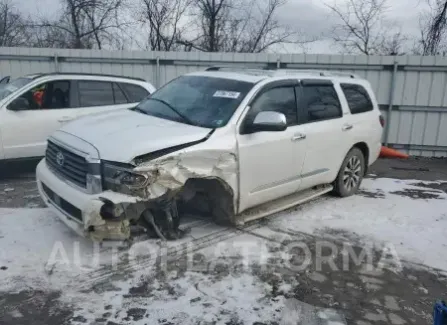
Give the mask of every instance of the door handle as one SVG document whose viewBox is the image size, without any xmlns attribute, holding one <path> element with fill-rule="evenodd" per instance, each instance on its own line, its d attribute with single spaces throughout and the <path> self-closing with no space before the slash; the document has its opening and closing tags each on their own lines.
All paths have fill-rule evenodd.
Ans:
<svg viewBox="0 0 447 325">
<path fill-rule="evenodd" d="M 73 120 L 73 117 L 61 117 L 61 118 L 57 120 L 60 122 L 67 122 Z"/>
<path fill-rule="evenodd" d="M 353 129 L 353 125 L 349 124 L 345 124 L 342 129 L 343 131 L 347 131 Z"/>
<path fill-rule="evenodd" d="M 297 141 L 306 139 L 306 135 L 304 134 L 297 134 L 293 136 L 291 140 L 293 141 Z"/>
</svg>

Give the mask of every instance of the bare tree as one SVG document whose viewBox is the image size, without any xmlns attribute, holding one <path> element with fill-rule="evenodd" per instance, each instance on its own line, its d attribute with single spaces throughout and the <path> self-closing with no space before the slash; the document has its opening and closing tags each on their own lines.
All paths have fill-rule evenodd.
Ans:
<svg viewBox="0 0 447 325">
<path fill-rule="evenodd" d="M 395 32 L 394 34 L 386 35 L 382 37 L 382 41 L 378 49 L 378 50 L 377 54 L 386 55 L 402 55 L 406 53 L 406 50 L 404 44 L 408 39 L 408 37 L 404 35 L 399 31 L 400 32 Z"/>
<path fill-rule="evenodd" d="M 191 39 L 184 37 L 179 38 L 178 42 L 179 42 L 188 48 L 208 52 L 217 52 L 221 48 L 222 38 L 230 17 L 230 7 L 232 4 L 232 0 L 193 0 L 192 7 L 192 20 L 198 28 L 196 33 L 198 34 Z"/>
<path fill-rule="evenodd" d="M 143 23 L 143 27 L 147 30 L 147 38 L 145 47 L 151 50 L 166 51 L 174 50 L 178 45 L 177 41 L 185 30 L 186 26 L 184 20 L 185 16 L 191 2 L 191 0 L 141 0 L 143 7 L 141 14 L 141 22 Z"/>
<path fill-rule="evenodd" d="M 282 6 L 286 4 L 286 0 L 269 0 L 265 2 L 255 0 L 251 0 L 241 11 L 240 18 L 231 20 L 234 26 L 235 35 L 229 39 L 226 48 L 231 51 L 257 53 L 262 52 L 275 45 L 291 43 L 292 44 L 303 44 L 312 41 L 305 39 L 295 30 L 289 26 L 285 26 L 280 24 L 276 16 L 277 10 Z"/>
<path fill-rule="evenodd" d="M 119 21 L 119 11 L 123 4 L 123 0 L 61 0 L 63 4 L 63 10 L 59 17 L 55 20 L 43 19 L 34 25 L 43 34 L 53 38 L 46 41 L 50 44 L 62 45 L 69 48 L 96 48 L 101 49 L 104 47 L 104 43 L 111 44 L 119 34 L 120 29 L 125 23 Z M 54 37 L 59 37 L 55 40 Z"/>
<path fill-rule="evenodd" d="M 7 0 L 2 0 L 0 3 L 0 46 L 11 47 L 27 45 L 30 35 L 26 20 L 22 13 L 17 10 L 13 5 L 11 1 Z"/>
<path fill-rule="evenodd" d="M 286 3 L 286 0 L 193 0 L 192 10 L 193 12 L 192 19 L 198 27 L 195 34 L 192 38 L 182 37 L 178 42 L 190 48 L 202 51 L 211 52 L 261 52 L 266 50 L 274 45 L 287 43 L 300 44 L 308 42 L 308 40 L 304 40 L 299 33 L 288 26 L 281 25 L 277 17 L 277 10 Z"/>
<path fill-rule="evenodd" d="M 335 43 L 341 45 L 348 53 L 362 53 L 367 55 L 376 54 L 397 54 L 401 51 L 402 45 L 406 38 L 399 32 L 390 32 L 391 29 L 384 20 L 384 14 L 386 10 L 387 0 L 348 0 L 345 6 L 331 5 L 327 5 L 337 16 L 341 20 L 340 24 L 336 25 L 333 32 L 333 39 Z"/>
<path fill-rule="evenodd" d="M 123 4 L 123 0 L 90 0 L 91 5 L 85 7 L 84 12 L 89 23 L 90 28 L 93 32 L 95 42 L 100 50 L 103 46 L 103 42 L 113 43 L 117 37 L 117 33 L 125 24 L 125 22 L 121 21 L 119 16 L 120 10 Z"/>
<path fill-rule="evenodd" d="M 67 33 L 60 29 L 47 27 L 43 27 L 37 26 L 33 23 L 33 28 L 34 32 L 30 40 L 30 44 L 32 47 L 45 48 L 71 48 L 72 46 L 71 42 L 67 38 Z"/>
<path fill-rule="evenodd" d="M 443 41 L 445 41 L 445 36 L 447 29 L 447 0 L 436 0 L 427 2 L 430 8 L 430 12 L 426 15 L 422 15 L 420 23 L 421 29 L 421 34 L 419 42 L 420 53 L 424 55 L 434 55 L 439 54 L 444 46 Z"/>
</svg>

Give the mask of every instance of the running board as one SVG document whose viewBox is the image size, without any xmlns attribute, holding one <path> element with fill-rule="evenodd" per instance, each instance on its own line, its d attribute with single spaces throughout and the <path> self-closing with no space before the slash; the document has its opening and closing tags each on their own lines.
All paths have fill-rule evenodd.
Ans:
<svg viewBox="0 0 447 325">
<path fill-rule="evenodd" d="M 252 208 L 251 208 L 236 216 L 237 223 L 240 225 L 245 223 L 251 221 L 262 218 L 266 216 L 270 215 L 303 203 L 329 192 L 333 190 L 333 186 L 328 184 L 307 190 L 295 193 L 288 196 L 277 199 Z"/>
</svg>

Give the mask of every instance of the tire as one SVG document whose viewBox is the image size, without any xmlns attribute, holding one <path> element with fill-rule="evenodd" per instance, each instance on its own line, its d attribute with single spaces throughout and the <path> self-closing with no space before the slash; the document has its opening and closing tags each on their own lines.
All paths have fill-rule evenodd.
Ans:
<svg viewBox="0 0 447 325">
<path fill-rule="evenodd" d="M 361 150 L 357 148 L 352 148 L 348 153 L 345 158 L 342 164 L 336 179 L 334 183 L 334 188 L 333 193 L 340 197 L 347 197 L 356 194 L 362 182 L 365 171 L 365 158 Z"/>
</svg>

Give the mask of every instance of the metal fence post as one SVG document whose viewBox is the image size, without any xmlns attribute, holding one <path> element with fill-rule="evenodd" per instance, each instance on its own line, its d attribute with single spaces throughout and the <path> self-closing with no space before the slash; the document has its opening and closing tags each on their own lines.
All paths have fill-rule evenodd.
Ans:
<svg viewBox="0 0 447 325">
<path fill-rule="evenodd" d="M 281 62 L 280 57 L 278 57 L 277 62 L 277 69 L 280 69 L 281 67 Z"/>
<path fill-rule="evenodd" d="M 54 62 L 55 68 L 55 72 L 59 72 L 59 63 L 57 52 L 54 56 Z"/>
<path fill-rule="evenodd" d="M 161 76 L 160 69 L 160 58 L 161 57 L 157 56 L 156 61 L 156 81 L 155 83 L 157 88 L 161 87 L 160 86 L 160 74 Z"/>
<path fill-rule="evenodd" d="M 387 146 L 389 142 L 389 135 L 391 124 L 392 109 L 394 102 L 394 94 L 398 64 L 397 60 L 395 60 L 393 65 L 393 69 L 391 83 L 389 100 L 389 104 L 387 113 L 387 117 L 385 129 L 385 146 Z"/>
</svg>

